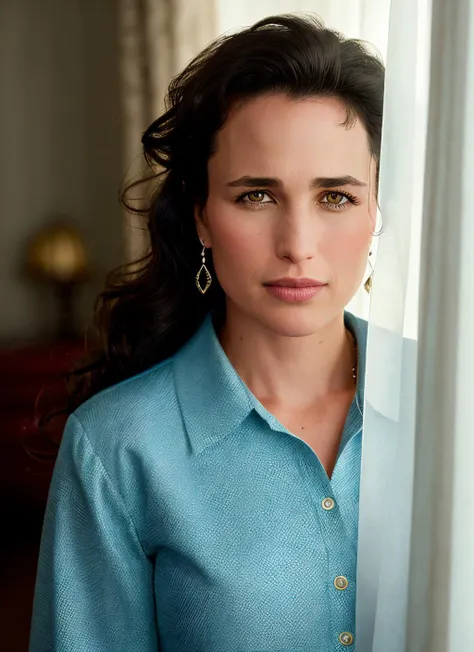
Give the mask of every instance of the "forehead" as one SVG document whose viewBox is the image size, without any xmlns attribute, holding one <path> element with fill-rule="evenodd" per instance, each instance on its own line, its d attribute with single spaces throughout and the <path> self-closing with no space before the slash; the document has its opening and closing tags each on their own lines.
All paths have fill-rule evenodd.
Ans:
<svg viewBox="0 0 474 652">
<path fill-rule="evenodd" d="M 258 97 L 242 102 L 233 108 L 224 126 L 217 135 L 215 153 L 209 162 L 209 174 L 219 177 L 239 176 L 246 174 L 261 176 L 277 176 L 287 181 L 300 180 L 317 176 L 341 176 L 350 174 L 364 180 L 368 177 L 371 157 L 367 132 L 358 118 L 346 125 L 347 111 L 342 102 L 334 98 L 322 97 L 294 99 L 277 94 Z"/>
</svg>

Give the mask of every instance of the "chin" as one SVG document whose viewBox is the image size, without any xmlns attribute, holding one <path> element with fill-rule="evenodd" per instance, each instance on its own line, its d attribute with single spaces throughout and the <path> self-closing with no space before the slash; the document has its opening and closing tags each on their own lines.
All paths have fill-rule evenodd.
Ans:
<svg viewBox="0 0 474 652">
<path fill-rule="evenodd" d="M 259 324 L 263 328 L 277 335 L 296 338 L 312 336 L 343 316 L 345 303 L 341 301 L 342 297 L 329 296 L 323 298 L 319 297 L 314 300 L 304 303 L 287 303 L 270 300 L 266 297 L 257 296 L 245 297 L 241 296 L 238 301 L 230 301 L 231 308 L 228 303 L 228 313 L 232 312 L 236 321 L 243 317 L 248 322 L 249 320 Z"/>
<path fill-rule="evenodd" d="M 292 306 L 283 310 L 269 310 L 257 317 L 260 322 L 267 328 L 276 334 L 287 337 L 306 337 L 314 334 L 322 329 L 335 319 L 342 314 L 343 310 L 330 309 L 327 307 L 318 310 L 313 307 L 309 309 Z"/>
</svg>

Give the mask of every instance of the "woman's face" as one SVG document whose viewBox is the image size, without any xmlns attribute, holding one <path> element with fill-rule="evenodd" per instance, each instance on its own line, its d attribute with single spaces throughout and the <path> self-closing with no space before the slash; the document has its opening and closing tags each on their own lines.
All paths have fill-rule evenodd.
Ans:
<svg viewBox="0 0 474 652">
<path fill-rule="evenodd" d="M 227 305 L 232 315 L 241 314 L 280 334 L 292 336 L 310 335 L 339 316 L 360 285 L 365 269 L 376 218 L 375 163 L 371 155 L 366 131 L 358 120 L 349 128 L 343 124 L 347 116 L 345 107 L 336 99 L 319 97 L 297 100 L 279 94 L 259 97 L 235 106 L 216 140 L 216 149 L 208 164 L 208 198 L 204 209 L 196 214 L 198 230 L 207 247 L 211 247 L 217 277 L 227 297 Z M 307 278 L 310 288 L 302 289 L 288 288 Z"/>
</svg>

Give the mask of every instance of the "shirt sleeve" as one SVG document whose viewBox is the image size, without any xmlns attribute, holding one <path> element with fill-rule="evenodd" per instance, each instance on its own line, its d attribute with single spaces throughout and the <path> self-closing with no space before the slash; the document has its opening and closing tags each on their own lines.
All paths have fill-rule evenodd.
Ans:
<svg viewBox="0 0 474 652">
<path fill-rule="evenodd" d="M 36 584 L 29 652 L 159 652 L 159 647 L 154 603 L 153 564 L 143 551 L 133 523 L 122 498 L 114 487 L 101 461 L 95 453 L 78 419 L 72 414 L 67 422 L 52 480 L 44 522 Z"/>
</svg>

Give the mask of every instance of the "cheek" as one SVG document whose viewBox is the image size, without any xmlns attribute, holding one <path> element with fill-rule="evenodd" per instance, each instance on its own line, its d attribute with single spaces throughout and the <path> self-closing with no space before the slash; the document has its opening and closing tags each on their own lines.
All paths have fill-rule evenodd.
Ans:
<svg viewBox="0 0 474 652">
<path fill-rule="evenodd" d="M 342 274 L 346 270 L 348 275 L 363 274 L 367 264 L 368 254 L 372 238 L 372 234 L 370 230 L 371 226 L 367 219 L 345 229 L 340 229 L 335 237 L 330 240 L 327 251 L 328 260 L 333 262 L 337 267 L 336 273 Z"/>
<path fill-rule="evenodd" d="M 230 268 L 238 268 L 244 272 L 252 267 L 255 262 L 266 257 L 265 251 L 270 245 L 271 239 L 257 216 L 243 215 L 241 211 L 227 204 L 218 202 L 209 204 L 207 211 L 209 227 L 212 238 L 212 253 L 216 268 L 220 267 L 223 271 Z"/>
<path fill-rule="evenodd" d="M 223 219 L 213 225 L 212 229 L 213 245 L 213 250 L 223 256 L 235 257 L 239 257 L 251 252 L 255 248 L 258 241 L 258 234 L 248 232 L 243 228 L 240 227 L 238 222 L 227 221 Z"/>
<path fill-rule="evenodd" d="M 220 281 L 224 288 L 241 284 L 244 278 L 256 275 L 258 266 L 268 257 L 271 240 L 270 236 L 258 221 L 258 216 L 251 220 L 249 215 L 242 216 L 241 211 L 235 209 L 227 204 L 209 203 L 207 213 L 212 242 L 212 253 L 215 269 Z"/>
<path fill-rule="evenodd" d="M 337 242 L 333 242 L 333 248 L 338 251 L 338 256 L 352 260 L 367 256 L 366 255 L 370 244 L 370 240 L 366 231 L 353 231 L 340 237 Z"/>
</svg>

